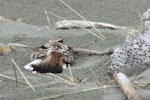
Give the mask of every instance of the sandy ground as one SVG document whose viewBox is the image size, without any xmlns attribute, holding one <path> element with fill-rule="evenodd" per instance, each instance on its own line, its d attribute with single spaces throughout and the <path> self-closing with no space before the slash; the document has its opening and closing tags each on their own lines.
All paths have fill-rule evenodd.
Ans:
<svg viewBox="0 0 150 100">
<path fill-rule="evenodd" d="M 57 0 L 43 0 L 45 1 L 37 0 L 0 0 L 0 15 L 10 19 L 11 20 L 5 21 L 0 21 L 0 43 L 6 44 L 17 41 L 18 43 L 27 44 L 25 45 L 36 47 L 41 45 L 48 41 L 51 38 L 55 36 L 60 36 L 64 38 L 65 43 L 69 45 L 69 46 L 78 47 L 100 51 L 110 48 L 114 48 L 122 45 L 124 41 L 126 35 L 126 31 L 118 30 L 100 30 L 106 38 L 105 42 L 93 36 L 84 30 L 57 30 L 53 28 L 55 22 L 59 20 L 53 16 L 49 15 L 51 27 L 47 27 L 44 25 L 48 25 L 45 13 L 44 15 L 44 10 L 48 10 L 68 19 L 81 19 Z M 20 84 L 19 82 L 17 88 L 15 81 L 0 77 L 0 100 L 32 100 L 46 96 L 51 96 L 68 92 L 79 91 L 85 89 L 97 88 L 106 84 L 110 81 L 109 77 L 107 75 L 107 69 L 110 64 L 107 65 L 101 68 L 101 70 L 94 75 L 96 76 L 92 76 L 84 82 L 80 83 L 80 85 L 74 86 L 70 85 L 59 80 L 49 75 L 44 75 L 50 78 L 46 78 L 42 77 L 37 74 L 33 74 L 29 71 L 23 68 L 24 65 L 30 62 L 30 54 L 32 53 L 32 49 L 28 48 L 14 48 L 14 51 L 3 56 L 0 56 L 0 73 L 13 77 L 14 77 L 13 64 L 11 63 L 11 59 L 14 59 L 20 67 L 23 72 L 32 84 L 37 91 L 33 91 L 28 85 Z M 69 5 L 75 9 L 87 19 L 89 20 L 106 22 L 118 25 L 134 27 L 140 24 L 140 17 L 139 12 L 141 14 L 149 8 L 150 2 L 147 0 L 97 0 L 65 0 Z M 92 73 L 91 69 L 94 71 L 100 67 L 105 63 L 110 60 L 110 55 L 106 56 L 90 55 L 81 53 L 75 55 L 75 59 L 72 67 L 73 77 L 83 80 Z M 113 100 L 127 100 L 127 99 L 119 88 L 109 88 L 107 89 L 100 89 L 84 92 L 77 93 L 56 98 L 56 100 L 93 100 L 109 100 L 113 98 Z M 145 72 L 141 72 L 138 75 L 133 73 L 130 77 L 134 77 L 136 81 L 143 84 L 150 81 L 149 75 L 150 71 L 148 68 Z M 150 100 L 150 86 L 146 87 L 141 87 L 136 89 L 140 93 L 144 100 Z M 58 75 L 68 80 L 68 76 L 70 76 L 68 68 L 64 70 L 64 72 Z M 24 20 L 21 22 L 13 21 L 14 18 L 21 18 Z M 23 79 L 19 72 L 17 72 L 18 79 L 23 80 Z M 97 84 L 97 80 L 98 80 L 100 84 Z"/>
</svg>

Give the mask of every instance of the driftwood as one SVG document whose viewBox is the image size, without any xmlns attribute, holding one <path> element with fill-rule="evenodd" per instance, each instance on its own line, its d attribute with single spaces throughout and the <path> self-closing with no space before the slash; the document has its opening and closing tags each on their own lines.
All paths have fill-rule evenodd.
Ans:
<svg viewBox="0 0 150 100">
<path fill-rule="evenodd" d="M 135 90 L 130 81 L 126 75 L 120 72 L 115 72 L 113 75 L 114 78 L 117 83 L 127 97 L 128 99 L 129 100 L 142 100 L 140 96 L 136 90 Z"/>
<path fill-rule="evenodd" d="M 98 52 L 98 51 L 91 50 L 80 48 L 75 48 L 72 50 L 76 53 L 77 52 L 81 53 L 79 52 L 83 53 L 92 54 L 103 56 L 104 55 L 108 55 L 113 53 L 113 49 L 110 49 Z"/>
<path fill-rule="evenodd" d="M 120 29 L 128 30 L 129 28 L 121 26 L 117 26 L 112 24 L 100 22 L 96 22 L 81 20 L 62 20 L 55 23 L 55 28 L 58 29 L 75 29 L 73 28 L 77 29 L 81 29 L 85 28 L 89 29 L 95 27 L 93 28 L 102 29 L 113 29 L 111 30 Z"/>
</svg>

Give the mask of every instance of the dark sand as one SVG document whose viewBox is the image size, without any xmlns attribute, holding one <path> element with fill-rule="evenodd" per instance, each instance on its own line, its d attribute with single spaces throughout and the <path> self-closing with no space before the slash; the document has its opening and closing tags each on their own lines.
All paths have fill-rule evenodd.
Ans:
<svg viewBox="0 0 150 100">
<path fill-rule="evenodd" d="M 42 0 L 0 0 L 0 16 L 3 16 L 11 20 L 6 21 L 0 21 L 0 43 L 7 44 L 11 42 L 17 41 L 20 43 L 36 47 L 41 45 L 48 41 L 51 38 L 55 36 L 60 36 L 64 38 L 65 43 L 71 46 L 76 47 L 80 47 L 99 51 L 100 50 L 104 50 L 108 48 L 114 48 L 122 45 L 125 39 L 126 31 L 117 30 L 100 30 L 106 38 L 105 42 L 95 37 L 84 30 L 57 30 L 53 28 L 55 22 L 59 20 L 53 16 L 49 15 L 50 21 L 52 25 L 51 27 L 45 27 L 45 25 L 48 25 L 45 13 L 44 15 L 44 10 L 48 10 L 68 19 L 81 19 L 67 8 L 58 0 Z M 35 88 L 36 90 L 34 93 L 28 85 L 20 84 L 19 82 L 17 88 L 15 82 L 15 81 L 0 77 L 0 100 L 32 100 L 46 96 L 51 96 L 68 92 L 85 89 L 94 88 L 99 87 L 94 76 L 88 79 L 79 86 L 72 86 L 67 84 L 63 82 L 59 82 L 59 80 L 48 75 L 46 75 L 50 78 L 43 78 L 37 74 L 33 74 L 29 71 L 22 67 L 30 61 L 30 54 L 32 53 L 32 49 L 22 48 L 14 48 L 14 51 L 3 56 L 0 56 L 0 73 L 3 74 L 14 77 L 13 66 L 11 62 L 12 57 L 17 63 L 26 76 Z M 115 24 L 115 25 L 130 26 L 130 27 L 140 25 L 140 16 L 138 12 L 142 14 L 145 11 L 149 8 L 150 4 L 150 0 L 86 0 L 65 0 L 69 5 L 75 9 L 81 14 L 88 20 L 105 22 Z M 110 55 L 106 56 L 90 55 L 80 53 L 82 54 L 76 54 L 74 62 L 72 66 L 72 70 L 74 77 L 82 80 L 92 73 L 90 66 L 94 71 L 100 67 L 105 63 L 110 60 Z M 119 88 L 109 88 L 107 89 L 99 89 L 91 91 L 78 93 L 64 96 L 55 99 L 57 100 L 120 100 L 127 100 L 127 99 Z M 100 71 L 95 74 L 99 82 L 101 83 L 100 86 L 102 86 L 110 80 L 107 75 L 107 69 L 110 64 L 103 67 Z M 135 77 L 137 82 L 142 83 L 146 83 L 150 81 L 149 75 L 150 71 L 149 69 L 136 76 L 128 76 L 131 77 Z M 144 100 L 150 100 L 150 87 L 141 87 L 136 89 L 140 93 Z M 67 76 L 70 76 L 68 68 L 64 70 L 64 72 L 58 75 L 65 78 L 65 79 L 69 80 Z M 21 22 L 11 21 L 15 18 L 21 18 L 24 20 Z M 23 79 L 19 72 L 17 72 L 18 79 L 23 80 Z M 27 20 L 30 24 L 25 23 Z"/>
</svg>

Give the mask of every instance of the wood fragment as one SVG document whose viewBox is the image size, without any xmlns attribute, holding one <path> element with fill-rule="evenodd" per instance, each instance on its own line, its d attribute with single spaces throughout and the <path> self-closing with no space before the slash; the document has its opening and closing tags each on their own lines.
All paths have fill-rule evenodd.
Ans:
<svg viewBox="0 0 150 100">
<path fill-rule="evenodd" d="M 109 29 L 114 30 L 118 29 L 129 30 L 130 28 L 122 26 L 117 26 L 112 24 L 100 22 L 95 22 L 83 20 L 61 20 L 55 23 L 55 28 L 58 29 L 75 29 L 73 28 L 78 29 L 86 28 L 89 29 L 94 27 L 98 29 Z"/>
<path fill-rule="evenodd" d="M 99 52 L 97 51 L 85 49 L 79 48 L 74 48 L 73 50 L 76 54 L 78 52 L 91 54 L 100 55 L 100 56 L 112 54 L 114 52 L 113 49 L 110 49 Z"/>
<path fill-rule="evenodd" d="M 120 72 L 114 72 L 113 76 L 115 80 L 126 96 L 127 96 L 128 100 L 142 100 L 141 96 L 140 96 L 136 90 L 135 90 L 130 81 L 126 75 Z"/>
</svg>

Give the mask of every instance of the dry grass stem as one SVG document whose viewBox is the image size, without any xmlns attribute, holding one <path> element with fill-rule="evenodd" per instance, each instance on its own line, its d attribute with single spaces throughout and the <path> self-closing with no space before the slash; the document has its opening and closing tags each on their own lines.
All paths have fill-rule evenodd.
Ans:
<svg viewBox="0 0 150 100">
<path fill-rule="evenodd" d="M 45 9 L 46 18 L 49 25 L 50 26 L 51 26 L 50 22 L 47 11 Z"/>
<path fill-rule="evenodd" d="M 82 92 L 86 92 L 91 91 L 102 89 L 111 88 L 118 87 L 116 86 L 109 86 L 107 87 L 99 87 L 86 89 L 81 90 L 77 91 L 69 92 L 61 94 L 51 96 L 47 97 L 39 98 L 34 100 L 48 100 L 58 98 L 64 96 L 78 93 Z"/>
<path fill-rule="evenodd" d="M 15 75 L 16 82 L 16 86 L 18 86 L 18 82 L 16 70 L 15 65 L 13 63 L 13 68 Z"/>
<path fill-rule="evenodd" d="M 67 7 L 71 10 L 81 18 L 86 21 L 88 21 L 75 10 L 62 0 L 59 1 L 61 2 Z M 93 26 L 93 28 L 102 36 L 98 38 L 101 38 L 99 39 L 105 40 L 106 39 L 104 35 Z M 95 34 L 95 36 L 96 36 L 96 35 Z"/>
<path fill-rule="evenodd" d="M 49 11 L 47 11 L 48 13 L 60 19 L 65 20 L 66 20 L 66 19 L 60 16 Z"/>
<path fill-rule="evenodd" d="M 93 73 L 88 76 L 83 80 L 82 81 L 80 84 L 84 82 L 89 78 L 94 75 L 96 74 L 94 73 L 96 73 L 100 70 L 111 62 L 111 60 L 108 61 L 98 68 L 97 70 L 93 71 Z"/>
<path fill-rule="evenodd" d="M 69 81 L 57 75 L 51 73 L 47 73 L 50 75 L 59 79 L 59 81 L 60 79 L 62 83 L 62 81 L 70 85 L 76 86 L 77 84 Z"/>
<path fill-rule="evenodd" d="M 89 67 L 92 73 L 93 73 L 95 74 L 93 74 L 95 78 L 97 83 L 100 84 L 100 81 L 99 83 L 98 79 L 93 70 L 89 65 Z"/>
<path fill-rule="evenodd" d="M 69 63 L 68 66 L 71 78 L 71 81 L 74 82 L 74 78 L 72 72 L 70 65 Z"/>
<path fill-rule="evenodd" d="M 13 59 L 11 59 L 12 63 L 14 64 L 21 74 L 27 83 L 32 89 L 34 92 L 35 90 L 35 89 L 27 79 L 19 67 Z"/>
<path fill-rule="evenodd" d="M 17 80 L 16 79 L 6 75 L 0 74 L 0 78 L 1 77 L 15 81 Z M 16 81 L 18 82 L 19 82 L 23 84 L 28 85 L 26 82 L 19 80 Z"/>
<path fill-rule="evenodd" d="M 49 100 L 58 98 L 64 96 L 78 93 L 92 91 L 102 89 L 106 89 L 115 88 L 119 88 L 119 86 L 102 86 L 100 87 L 92 88 L 80 90 L 78 91 L 69 92 L 61 94 L 54 95 L 52 96 L 44 97 L 36 99 L 34 100 Z M 132 85 L 135 87 L 144 87 L 148 85 L 146 85 Z"/>
</svg>

